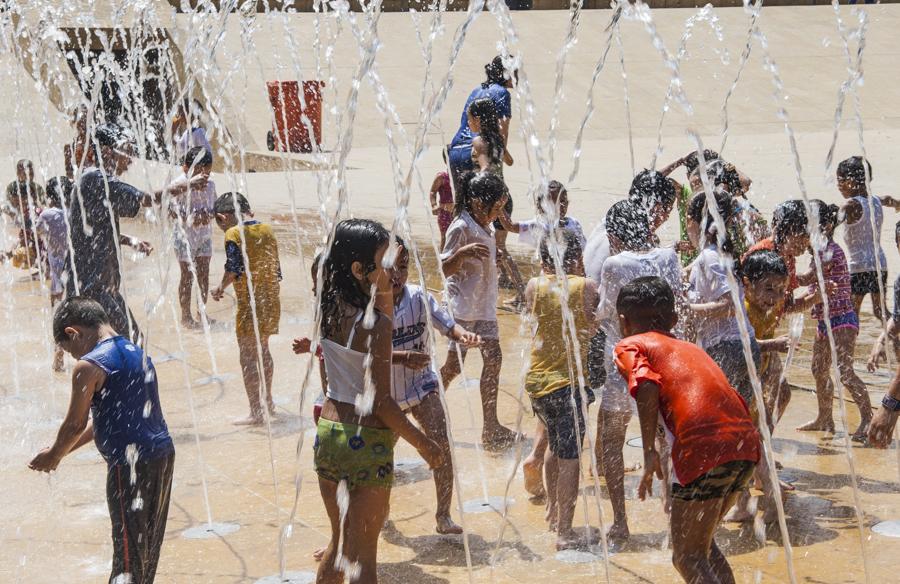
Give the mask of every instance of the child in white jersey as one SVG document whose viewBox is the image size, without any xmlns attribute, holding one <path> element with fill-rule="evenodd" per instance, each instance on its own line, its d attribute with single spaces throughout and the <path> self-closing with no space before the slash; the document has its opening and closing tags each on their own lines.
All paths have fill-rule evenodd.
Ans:
<svg viewBox="0 0 900 584">
<path fill-rule="evenodd" d="M 604 357 L 607 376 L 602 390 L 598 420 L 597 450 L 601 453 L 603 470 L 613 510 L 613 521 L 608 534 L 609 539 L 622 541 L 630 536 L 625 509 L 624 473 L 623 450 L 627 425 L 632 415 L 632 404 L 626 383 L 613 363 L 615 345 L 622 339 L 616 307 L 616 302 L 621 289 L 634 279 L 645 276 L 660 276 L 675 291 L 680 290 L 682 274 L 680 261 L 674 249 L 654 247 L 650 218 L 640 203 L 631 199 L 616 203 L 606 214 L 606 228 L 609 239 L 611 255 L 603 264 L 599 285 L 599 305 L 597 311 L 597 319 L 606 336 Z"/>
<path fill-rule="evenodd" d="M 872 173 L 871 163 L 859 156 L 853 156 L 839 163 L 836 173 L 837 185 L 841 194 L 847 201 L 842 208 L 845 219 L 844 235 L 851 278 L 851 290 L 854 312 L 859 316 L 863 300 L 867 295 L 871 294 L 874 314 L 877 319 L 882 320 L 882 294 L 887 284 L 887 270 L 886 257 L 880 243 L 880 236 L 883 220 L 883 206 L 886 205 L 900 210 L 900 202 L 890 197 L 869 196 L 867 181 L 871 183 Z"/>
<path fill-rule="evenodd" d="M 538 218 L 517 222 L 513 222 L 505 212 L 501 213 L 500 220 L 503 226 L 507 231 L 518 234 L 520 243 L 538 248 L 542 240 L 549 232 L 549 221 L 555 216 L 558 220 L 558 228 L 573 234 L 583 250 L 587 243 L 581 223 L 577 219 L 568 216 L 569 199 L 567 191 L 560 181 L 553 180 L 548 183 L 546 196 L 540 194 L 537 201 L 537 207 Z"/>
<path fill-rule="evenodd" d="M 193 177 L 206 177 L 206 179 L 193 184 L 188 192 L 174 200 L 171 215 L 175 222 L 174 231 L 174 247 L 180 270 L 180 279 L 178 289 L 182 318 L 182 325 L 191 328 L 198 328 L 198 322 L 194 320 L 191 311 L 191 291 L 195 273 L 200 293 L 200 310 L 204 312 L 209 290 L 209 267 L 212 254 L 211 224 L 214 218 L 213 208 L 216 200 L 216 186 L 209 177 L 213 160 L 210 152 L 200 146 L 189 149 L 183 160 L 183 173 L 178 180 L 185 181 Z"/>
<path fill-rule="evenodd" d="M 392 384 L 392 396 L 404 412 L 414 418 L 425 434 L 439 445 L 444 455 L 444 464 L 433 470 L 437 496 L 436 531 L 441 534 L 462 534 L 462 528 L 453 522 L 450 515 L 453 484 L 453 472 L 446 418 L 439 393 L 438 375 L 433 366 L 431 345 L 427 329 L 429 316 L 433 327 L 458 344 L 470 348 L 478 346 L 481 341 L 479 336 L 464 329 L 440 306 L 428 291 L 419 286 L 408 284 L 409 253 L 403 240 L 397 238 L 398 254 L 391 272 L 394 307 L 393 323 Z"/>
<path fill-rule="evenodd" d="M 492 222 L 497 219 L 508 197 L 508 191 L 501 177 L 489 172 L 468 173 L 460 178 L 461 188 L 457 196 L 456 217 L 447 232 L 445 247 L 441 255 L 442 270 L 447 279 L 448 306 L 457 323 L 481 337 L 482 343 L 480 347 L 483 363 L 480 382 L 483 416 L 482 442 L 485 448 L 494 451 L 506 449 L 514 443 L 517 437 L 515 432 L 500 424 L 497 414 L 497 401 L 502 356 L 496 312 L 498 289 L 496 258 L 496 246 Z M 441 373 L 444 388 L 461 372 L 461 365 L 467 349 L 451 342 Z"/>
</svg>

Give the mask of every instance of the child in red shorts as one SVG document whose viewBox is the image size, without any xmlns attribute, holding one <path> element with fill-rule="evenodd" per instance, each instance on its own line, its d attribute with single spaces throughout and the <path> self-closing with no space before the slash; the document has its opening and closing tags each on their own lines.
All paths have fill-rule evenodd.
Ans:
<svg viewBox="0 0 900 584">
<path fill-rule="evenodd" d="M 715 531 L 723 516 L 749 482 L 760 456 L 760 439 L 751 419 L 747 405 L 712 359 L 696 345 L 675 339 L 669 332 L 677 322 L 673 291 L 663 279 L 652 276 L 637 278 L 622 288 L 616 303 L 623 340 L 615 347 L 615 362 L 637 404 L 644 450 L 644 473 L 637 492 L 642 500 L 651 493 L 654 472 L 662 479 L 659 455 L 655 447 L 657 424 L 661 422 L 670 445 L 674 472 L 672 490 L 671 527 L 674 565 L 686 582 L 735 582 L 730 566 L 713 539 Z"/>
</svg>

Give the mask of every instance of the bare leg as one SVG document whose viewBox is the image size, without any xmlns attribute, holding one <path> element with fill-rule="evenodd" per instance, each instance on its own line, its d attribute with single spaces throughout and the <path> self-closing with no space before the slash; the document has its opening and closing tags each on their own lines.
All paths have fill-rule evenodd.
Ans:
<svg viewBox="0 0 900 584">
<path fill-rule="evenodd" d="M 834 332 L 841 382 L 849 391 L 860 412 L 860 424 L 852 436 L 855 441 L 865 441 L 869 424 L 873 416 L 872 408 L 866 385 L 856 374 L 853 368 L 853 356 L 858 330 L 851 328 L 841 328 Z"/>
<path fill-rule="evenodd" d="M 427 436 L 436 442 L 440 447 L 444 455 L 445 464 L 433 471 L 437 500 L 436 515 L 436 532 L 443 534 L 460 534 L 464 530 L 451 519 L 451 510 L 453 487 L 453 469 L 451 457 L 451 448 L 448 435 L 446 418 L 439 396 L 435 391 L 426 396 L 422 402 L 411 409 L 412 415 Z"/>
<path fill-rule="evenodd" d="M 178 288 L 178 294 L 181 311 L 181 320 L 183 325 L 193 327 L 197 325 L 191 314 L 191 290 L 193 282 L 193 275 L 190 264 L 186 262 L 179 261 L 180 273 L 180 278 Z"/>
<path fill-rule="evenodd" d="M 464 362 L 466 353 L 464 352 L 460 358 L 460 354 L 455 350 L 451 349 L 448 352 L 445 364 L 441 367 L 440 372 L 443 387 L 446 390 L 451 382 L 461 373 L 461 361 Z"/>
<path fill-rule="evenodd" d="M 235 425 L 260 425 L 263 421 L 262 407 L 260 399 L 260 379 L 256 341 L 253 335 L 238 337 L 239 357 L 244 384 L 249 403 L 250 411 L 249 417 L 235 421 Z"/>
<path fill-rule="evenodd" d="M 269 335 L 260 335 L 260 342 L 262 349 L 262 355 L 263 371 L 265 382 L 265 387 L 264 387 L 266 402 L 270 413 L 274 413 L 275 408 L 273 398 L 273 386 L 274 364 L 268 343 L 269 339 Z"/>
<path fill-rule="evenodd" d="M 344 552 L 346 561 L 351 565 L 357 564 L 359 570 L 358 577 L 349 579 L 350 584 L 377 584 L 377 550 L 380 533 L 389 514 L 391 488 L 357 487 L 351 494 L 344 532 L 345 538 Z"/>
<path fill-rule="evenodd" d="M 331 528 L 331 538 L 327 547 L 322 550 L 317 550 L 313 555 L 319 554 L 316 559 L 321 562 L 318 568 L 316 584 L 343 584 L 345 575 L 335 565 L 335 559 L 337 558 L 338 546 L 341 539 L 340 511 L 337 501 L 337 492 L 338 484 L 324 479 L 319 478 L 320 493 L 327 512 Z"/>
<path fill-rule="evenodd" d="M 623 450 L 628 422 L 631 416 L 630 412 L 614 412 L 601 409 L 599 415 L 603 418 L 601 441 L 603 457 L 603 470 L 613 511 L 613 521 L 607 536 L 614 539 L 627 539 L 630 534 L 627 522 L 624 485 L 624 461 Z"/>
<path fill-rule="evenodd" d="M 832 410 L 833 393 L 834 389 L 830 381 L 831 354 L 829 343 L 827 339 L 822 339 L 817 336 L 814 342 L 812 362 L 812 373 L 816 382 L 816 392 L 818 409 L 817 418 L 797 428 L 798 431 L 823 431 L 834 432 L 834 424 Z"/>
<path fill-rule="evenodd" d="M 556 488 L 557 512 L 557 549 L 560 550 L 583 546 L 592 542 L 587 542 L 574 531 L 572 526 L 578 494 L 580 469 L 578 459 L 557 459 L 558 477 Z"/>
<path fill-rule="evenodd" d="M 522 464 L 525 483 L 525 489 L 532 497 L 539 498 L 544 497 L 546 493 L 543 482 L 543 472 L 544 458 L 548 444 L 546 427 L 538 418 L 535 425 L 535 440 L 532 450 Z"/>
<path fill-rule="evenodd" d="M 880 292 L 872 292 L 871 297 L 873 308 L 873 316 L 881 322 L 883 322 L 882 301 L 882 297 Z M 859 314 L 857 311 L 857 315 Z"/>
<path fill-rule="evenodd" d="M 197 281 L 200 293 L 200 297 L 204 305 L 206 304 L 208 296 L 209 284 L 209 267 L 211 258 L 202 256 L 195 258 L 195 264 L 197 275 Z"/>
<path fill-rule="evenodd" d="M 854 312 L 856 313 L 860 320 L 862 320 L 861 309 L 862 304 L 864 299 L 866 295 L 864 294 L 852 294 L 851 298 L 854 308 Z"/>
<path fill-rule="evenodd" d="M 687 584 L 719 584 L 725 582 L 733 583 L 734 579 L 729 566 L 720 553 L 716 555 L 717 564 L 714 568 L 711 559 L 711 551 L 714 533 L 720 521 L 723 508 L 727 502 L 722 498 L 703 501 L 686 501 L 679 499 L 673 499 L 671 521 L 672 528 L 673 564 Z"/>
<path fill-rule="evenodd" d="M 508 233 L 504 230 L 495 230 L 495 239 L 497 250 L 497 256 L 500 267 L 503 272 L 512 283 L 516 290 L 516 302 L 520 303 L 524 302 L 524 286 L 521 274 L 516 263 L 505 246 Z"/>
<path fill-rule="evenodd" d="M 489 339 L 482 342 L 481 351 L 483 363 L 480 385 L 483 415 L 483 423 L 482 442 L 486 448 L 497 450 L 505 448 L 511 445 L 515 438 L 515 432 L 501 425 L 497 413 L 497 405 L 499 386 L 499 378 L 502 362 L 502 355 L 499 339 Z"/>
<path fill-rule="evenodd" d="M 56 344 L 54 347 L 54 355 L 52 369 L 56 372 L 60 372 L 64 370 L 64 351 L 60 345 Z M 51 294 L 51 308 L 62 300 L 63 294 Z"/>
<path fill-rule="evenodd" d="M 545 518 L 549 526 L 549 530 L 553 532 L 557 531 L 559 526 L 558 495 L 559 467 L 559 460 L 548 448 L 545 453 L 544 463 L 544 467 L 547 489 L 547 505 Z"/>
</svg>

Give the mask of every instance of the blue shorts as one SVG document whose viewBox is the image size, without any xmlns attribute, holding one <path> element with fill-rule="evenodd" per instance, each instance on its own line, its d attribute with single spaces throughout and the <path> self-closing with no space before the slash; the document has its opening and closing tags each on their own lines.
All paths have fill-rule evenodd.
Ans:
<svg viewBox="0 0 900 584">
<path fill-rule="evenodd" d="M 855 312 L 851 311 L 851 312 L 829 318 L 832 330 L 835 331 L 846 328 L 852 328 L 859 331 L 859 319 Z M 817 336 L 821 339 L 827 338 L 827 329 L 824 320 L 819 320 L 817 327 Z"/>
</svg>

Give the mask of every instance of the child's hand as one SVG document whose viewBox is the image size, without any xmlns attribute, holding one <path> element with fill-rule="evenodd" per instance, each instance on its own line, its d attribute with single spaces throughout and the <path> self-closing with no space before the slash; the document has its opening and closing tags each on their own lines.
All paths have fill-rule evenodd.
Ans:
<svg viewBox="0 0 900 584">
<path fill-rule="evenodd" d="M 439 205 L 433 205 L 431 209 L 432 214 L 436 216 L 439 213 L 440 207 Z"/>
<path fill-rule="evenodd" d="M 867 362 L 867 368 L 869 372 L 875 372 L 879 367 L 882 360 L 886 361 L 887 357 L 884 347 L 882 343 L 876 343 L 873 347 Z"/>
<path fill-rule="evenodd" d="M 402 364 L 407 368 L 415 370 L 420 370 L 429 366 L 431 362 L 431 355 L 427 353 L 418 351 L 406 351 L 403 358 Z"/>
<path fill-rule="evenodd" d="M 441 467 L 445 464 L 445 457 L 443 452 L 437 443 L 433 440 L 427 437 L 425 441 L 418 450 L 418 452 L 428 465 L 430 470 L 434 470 Z"/>
<path fill-rule="evenodd" d="M 790 344 L 790 336 L 784 335 L 775 339 L 774 339 L 769 343 L 774 351 L 783 352 L 787 352 L 789 348 Z"/>
<path fill-rule="evenodd" d="M 311 339 L 305 337 L 300 338 L 294 338 L 292 346 L 293 352 L 298 355 L 308 353 L 311 351 Z"/>
<path fill-rule="evenodd" d="M 474 259 L 480 259 L 489 257 L 490 251 L 486 245 L 477 243 L 473 243 L 460 247 L 458 254 L 463 257 Z"/>
<path fill-rule="evenodd" d="M 652 495 L 652 486 L 654 474 L 661 480 L 663 477 L 658 453 L 655 450 L 645 451 L 644 460 L 644 472 L 639 485 L 638 492 L 640 500 L 645 500 L 648 495 Z"/>
<path fill-rule="evenodd" d="M 137 252 L 146 255 L 150 255 L 153 250 L 153 246 L 147 241 L 135 241 L 133 247 Z"/>
<path fill-rule="evenodd" d="M 217 286 L 210 291 L 210 295 L 214 301 L 220 301 L 224 296 L 224 291 L 221 286 Z"/>
<path fill-rule="evenodd" d="M 60 461 L 52 452 L 50 448 L 45 448 L 36 455 L 29 464 L 29 468 L 36 471 L 45 472 L 50 472 L 56 470 Z"/>
<path fill-rule="evenodd" d="M 690 241 L 685 240 L 681 240 L 676 242 L 674 246 L 675 251 L 681 253 L 689 253 L 694 251 L 694 248 Z"/>
<path fill-rule="evenodd" d="M 480 346 L 482 343 L 481 335 L 462 329 L 461 332 L 457 335 L 456 342 L 466 348 L 474 348 Z"/>
</svg>

